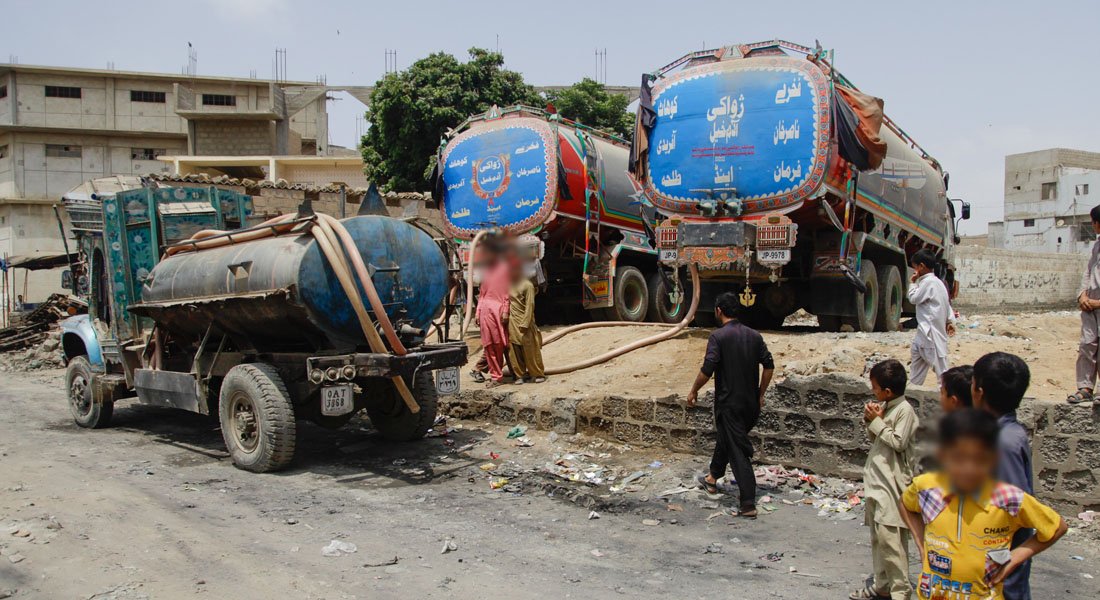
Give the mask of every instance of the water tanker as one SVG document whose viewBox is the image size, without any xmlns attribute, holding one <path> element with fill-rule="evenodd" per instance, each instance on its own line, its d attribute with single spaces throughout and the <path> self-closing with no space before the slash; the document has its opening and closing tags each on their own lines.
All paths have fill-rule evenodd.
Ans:
<svg viewBox="0 0 1100 600">
<path fill-rule="evenodd" d="M 62 344 L 68 363 L 65 380 L 72 415 L 81 427 L 107 427 L 116 401 L 133 396 L 143 403 L 219 415 L 223 436 L 235 465 L 251 471 L 271 471 L 285 466 L 294 456 L 297 419 L 308 419 L 326 427 L 339 427 L 364 408 L 382 436 L 400 441 L 421 438 L 434 423 L 438 394 L 457 390 L 457 369 L 466 359 L 465 343 L 427 344 L 425 332 L 442 311 L 449 280 L 448 260 L 440 243 L 415 225 L 386 216 L 365 214 L 342 220 L 314 213 L 307 201 L 298 213 L 251 226 L 252 198 L 232 190 L 209 187 L 158 187 L 129 177 L 91 181 L 64 196 L 80 258 L 72 277 L 77 293 L 89 299 L 89 313 L 62 322 Z M 364 199 L 362 207 L 378 205 Z"/>
<path fill-rule="evenodd" d="M 558 307 L 582 307 L 601 319 L 640 321 L 648 318 L 669 323 L 682 319 L 680 303 L 669 303 L 670 282 L 658 275 L 656 249 L 648 243 L 642 217 L 652 220 L 654 210 L 639 203 L 627 171 L 630 149 L 626 141 L 538 109 L 519 106 L 493 110 L 471 118 L 451 133 L 440 156 L 441 176 L 436 188 L 447 232 L 461 243 L 464 261 L 469 259 L 468 243 L 479 231 L 494 230 L 522 237 L 529 247 L 529 265 L 548 288 L 548 300 Z"/>
<path fill-rule="evenodd" d="M 762 326 L 774 326 L 800 307 L 814 313 L 825 328 L 836 330 L 847 323 L 857 330 L 897 330 L 903 310 L 909 256 L 921 248 L 929 248 L 942 258 L 939 274 L 952 283 L 952 250 L 955 240 L 955 210 L 946 193 L 948 179 L 938 162 L 881 112 L 882 102 L 863 94 L 833 68 L 829 53 L 785 42 L 773 41 L 692 53 L 660 69 L 643 84 L 632 174 L 645 199 L 659 214 L 654 236 L 663 265 L 676 270 L 689 263 L 697 264 L 703 277 L 704 313 L 715 293 L 728 290 L 740 291 L 750 319 Z M 969 206 L 962 202 L 960 218 L 968 218 Z"/>
</svg>

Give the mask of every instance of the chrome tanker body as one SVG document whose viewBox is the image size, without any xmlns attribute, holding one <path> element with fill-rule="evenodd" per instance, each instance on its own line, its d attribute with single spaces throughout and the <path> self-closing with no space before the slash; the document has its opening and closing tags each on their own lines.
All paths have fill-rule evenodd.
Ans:
<svg viewBox="0 0 1100 600">
<path fill-rule="evenodd" d="M 639 204 L 627 170 L 630 146 L 623 140 L 534 108 L 510 106 L 470 118 L 450 135 L 440 155 L 441 172 L 435 188 L 442 208 L 446 231 L 464 247 L 463 260 L 469 260 L 469 242 L 481 231 L 500 232 L 521 238 L 533 272 L 548 289 L 548 301 L 541 301 L 540 306 L 585 308 L 597 318 L 638 321 L 647 319 L 674 322 L 682 317 L 680 304 L 668 303 L 668 282 L 658 275 L 656 250 L 648 243 L 642 222 L 643 214 L 652 221 L 654 211 Z"/>
<path fill-rule="evenodd" d="M 655 238 L 664 264 L 674 269 L 694 262 L 704 276 L 703 314 L 717 291 L 740 291 L 751 319 L 761 326 L 774 326 L 800 307 L 816 314 L 824 327 L 836 330 L 847 323 L 857 330 L 897 330 L 904 309 L 908 259 L 920 248 L 929 248 L 941 257 L 940 277 L 953 282 L 952 249 L 955 242 L 955 209 L 947 195 L 947 178 L 938 163 L 881 112 L 882 102 L 861 93 L 831 66 L 828 53 L 784 42 L 774 41 L 692 53 L 658 71 L 657 76 L 643 86 L 636 147 L 638 160 L 631 166 L 637 185 L 659 215 Z M 962 202 L 960 218 L 967 218 L 970 207 Z"/>
<path fill-rule="evenodd" d="M 107 427 L 117 400 L 134 397 L 143 403 L 218 415 L 226 444 L 235 465 L 251 471 L 271 471 L 285 466 L 294 456 L 297 419 L 308 419 L 326 427 L 338 427 L 364 408 L 378 431 L 389 439 L 408 440 L 422 437 L 434 422 L 438 393 L 455 391 L 458 367 L 466 361 L 466 346 L 461 343 L 426 343 L 426 330 L 441 312 L 449 286 L 449 262 L 440 243 L 415 225 L 385 216 L 367 214 L 341 220 L 313 213 L 307 202 L 298 213 L 252 226 L 252 197 L 216 187 L 157 187 L 129 177 L 91 181 L 65 196 L 80 259 L 74 266 L 75 292 L 89 299 L 89 313 L 62 322 L 62 344 L 68 363 L 65 379 L 73 418 L 83 427 Z M 362 207 L 381 205 L 364 199 Z"/>
</svg>

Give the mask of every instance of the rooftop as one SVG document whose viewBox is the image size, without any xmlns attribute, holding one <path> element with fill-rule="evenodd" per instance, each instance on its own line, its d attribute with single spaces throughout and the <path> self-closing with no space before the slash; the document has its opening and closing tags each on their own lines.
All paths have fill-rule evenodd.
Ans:
<svg viewBox="0 0 1100 600">
<path fill-rule="evenodd" d="M 297 81 L 278 81 L 258 78 L 197 75 L 188 75 L 180 73 L 165 73 L 100 69 L 0 63 L 0 76 L 10 72 L 17 72 L 54 75 L 73 75 L 99 77 L 107 77 L 141 79 L 159 79 L 175 81 L 199 81 L 221 83 L 254 84 L 267 84 L 274 83 L 285 86 L 317 86 L 317 82 Z"/>
</svg>

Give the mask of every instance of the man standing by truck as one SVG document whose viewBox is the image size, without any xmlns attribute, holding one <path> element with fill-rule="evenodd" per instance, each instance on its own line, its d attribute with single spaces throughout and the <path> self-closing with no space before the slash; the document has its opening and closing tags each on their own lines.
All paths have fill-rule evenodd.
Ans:
<svg viewBox="0 0 1100 600">
<path fill-rule="evenodd" d="M 688 406 L 695 406 L 699 389 L 715 374 L 714 413 L 717 441 L 708 474 L 698 476 L 698 483 L 710 494 L 718 493 L 717 480 L 725 475 L 727 464 L 731 466 L 740 492 L 740 516 L 751 518 L 758 516 L 755 505 L 756 485 L 752 463 L 753 447 L 748 435 L 757 422 L 764 404 L 764 397 L 774 371 L 773 358 L 762 337 L 758 332 L 742 324 L 737 318 L 739 303 L 736 294 L 726 292 L 718 296 L 715 302 L 715 316 L 721 325 L 709 337 L 703 364 L 687 397 Z"/>
<path fill-rule="evenodd" d="M 921 249 L 912 256 L 911 263 L 914 273 L 911 279 L 912 284 L 908 291 L 908 299 L 916 308 L 917 332 L 911 347 L 910 381 L 918 386 L 924 383 L 929 368 L 933 370 L 938 382 L 941 375 L 948 367 L 948 337 L 955 334 L 955 319 L 946 286 L 934 273 L 937 257 L 928 249 Z"/>
</svg>

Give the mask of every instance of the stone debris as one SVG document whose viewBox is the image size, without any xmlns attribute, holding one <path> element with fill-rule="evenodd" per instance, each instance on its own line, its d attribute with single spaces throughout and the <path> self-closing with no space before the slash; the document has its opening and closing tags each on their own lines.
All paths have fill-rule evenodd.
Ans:
<svg viewBox="0 0 1100 600">
<path fill-rule="evenodd" d="M 0 353 L 0 372 L 32 371 L 36 370 L 60 368 L 64 366 L 64 359 L 60 344 L 60 330 L 55 329 L 48 331 L 43 331 L 40 337 L 36 338 L 35 345 L 26 348 L 16 349 Z"/>
</svg>

